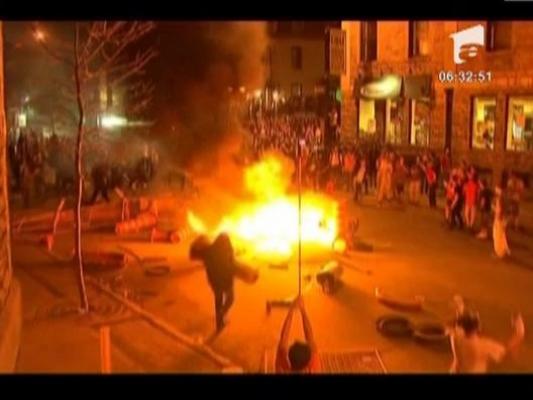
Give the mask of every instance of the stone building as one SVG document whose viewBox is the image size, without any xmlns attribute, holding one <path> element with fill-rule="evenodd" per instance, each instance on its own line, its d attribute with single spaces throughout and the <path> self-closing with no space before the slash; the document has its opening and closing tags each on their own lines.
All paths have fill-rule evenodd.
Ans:
<svg viewBox="0 0 533 400">
<path fill-rule="evenodd" d="M 453 161 L 468 160 L 498 180 L 504 170 L 515 170 L 528 178 L 533 172 L 533 23 L 521 21 L 343 21 L 342 26 L 347 33 L 347 72 L 341 79 L 343 102 L 341 111 L 342 133 L 346 139 L 373 137 L 383 141 L 406 153 L 413 153 L 422 148 L 428 147 L 440 153 L 447 147 L 451 149 Z M 476 27 L 475 31 L 484 43 L 474 49 L 470 46 L 457 55 L 453 51 L 457 33 Z"/>
<path fill-rule="evenodd" d="M 4 98 L 3 49 L 2 22 L 0 22 L 0 373 L 10 372 L 14 371 L 19 345 L 22 320 L 20 287 L 13 274 L 11 259 L 10 232 L 7 169 L 7 134 Z"/>
<path fill-rule="evenodd" d="M 267 77 L 269 86 L 276 89 L 285 97 L 298 96 L 306 96 L 315 94 L 317 87 L 325 77 L 326 71 L 326 57 L 325 40 L 327 27 L 335 26 L 339 23 L 322 21 L 269 21 L 268 26 L 269 45 L 267 51 Z"/>
</svg>

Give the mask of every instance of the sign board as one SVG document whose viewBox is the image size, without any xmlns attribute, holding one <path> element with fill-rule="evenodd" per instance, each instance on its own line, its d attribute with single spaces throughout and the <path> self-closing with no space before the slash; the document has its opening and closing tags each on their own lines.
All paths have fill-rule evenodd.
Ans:
<svg viewBox="0 0 533 400">
<path fill-rule="evenodd" d="M 329 74 L 334 75 L 340 76 L 346 74 L 346 31 L 339 29 L 330 29 L 329 34 Z"/>
<path fill-rule="evenodd" d="M 378 79 L 365 84 L 360 88 L 360 93 L 361 97 L 368 99 L 380 99 L 395 98 L 401 95 L 402 79 L 400 76 L 391 74 L 383 76 Z"/>
</svg>

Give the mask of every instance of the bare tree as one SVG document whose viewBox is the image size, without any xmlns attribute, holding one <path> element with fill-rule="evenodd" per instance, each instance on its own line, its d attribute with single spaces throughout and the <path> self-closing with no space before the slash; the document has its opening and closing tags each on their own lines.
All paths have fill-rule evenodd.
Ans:
<svg viewBox="0 0 533 400">
<path fill-rule="evenodd" d="M 87 116 L 95 113 L 98 108 L 97 102 L 89 96 L 91 87 L 97 86 L 103 77 L 110 86 L 131 84 L 137 91 L 137 95 L 145 93 L 144 101 L 151 96 L 150 85 L 138 80 L 144 73 L 146 65 L 158 54 L 152 46 L 141 46 L 140 42 L 156 27 L 153 22 L 98 21 L 100 22 L 74 22 L 74 34 L 72 40 L 62 41 L 56 40 L 54 46 L 47 40 L 46 33 L 35 24 L 33 26 L 34 35 L 44 50 L 50 55 L 72 67 L 73 85 L 77 107 L 77 135 L 75 157 L 76 202 L 75 207 L 75 253 L 78 269 L 77 278 L 81 308 L 85 313 L 90 310 L 85 286 L 81 228 L 81 210 L 84 184 L 83 161 L 84 137 L 88 130 L 86 124 Z"/>
</svg>

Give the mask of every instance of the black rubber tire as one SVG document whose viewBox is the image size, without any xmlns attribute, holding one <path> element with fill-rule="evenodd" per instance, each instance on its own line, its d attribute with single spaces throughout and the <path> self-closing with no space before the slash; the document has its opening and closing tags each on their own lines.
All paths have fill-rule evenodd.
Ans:
<svg viewBox="0 0 533 400">
<path fill-rule="evenodd" d="M 376 327 L 378 331 L 383 335 L 387 337 L 396 338 L 407 338 L 413 336 L 414 330 L 412 323 L 409 319 L 399 315 L 387 315 L 379 318 L 376 323 Z"/>
<path fill-rule="evenodd" d="M 443 343 L 449 340 L 449 336 L 446 332 L 446 328 L 442 324 L 435 322 L 426 323 L 418 324 L 415 326 L 413 335 L 416 340 L 423 343 L 434 344 Z"/>
</svg>

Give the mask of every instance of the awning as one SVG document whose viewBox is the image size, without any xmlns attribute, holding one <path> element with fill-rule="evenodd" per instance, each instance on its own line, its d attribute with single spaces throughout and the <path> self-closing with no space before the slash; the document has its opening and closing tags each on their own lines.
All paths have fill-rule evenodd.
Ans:
<svg viewBox="0 0 533 400">
<path fill-rule="evenodd" d="M 431 97 L 431 75 L 417 75 L 415 76 L 406 76 L 404 79 L 404 97 L 409 99 L 413 99 L 421 101 L 429 101 Z"/>
<path fill-rule="evenodd" d="M 359 90 L 359 94 L 362 98 L 379 100 L 380 99 L 388 99 L 400 97 L 402 85 L 402 80 L 401 76 L 390 74 L 392 75 L 385 75 L 378 79 L 362 85 Z"/>
</svg>

